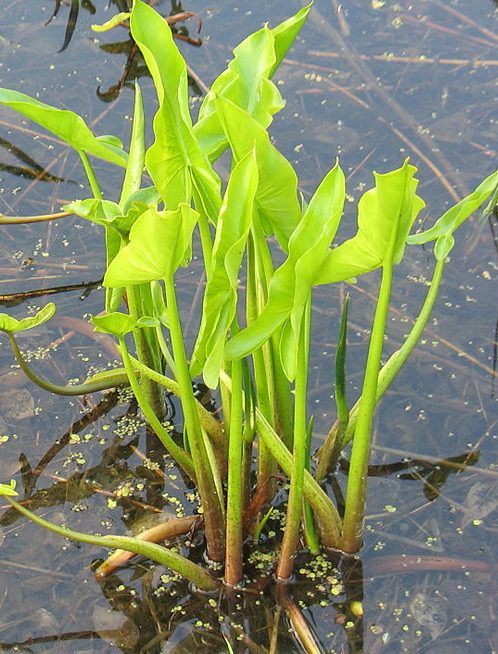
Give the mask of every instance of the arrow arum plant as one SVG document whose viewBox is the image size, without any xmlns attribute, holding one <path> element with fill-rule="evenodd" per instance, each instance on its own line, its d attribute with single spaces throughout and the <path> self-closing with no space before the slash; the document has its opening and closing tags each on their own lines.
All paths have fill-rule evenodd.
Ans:
<svg viewBox="0 0 498 654">
<path fill-rule="evenodd" d="M 424 203 L 417 193 L 416 168 L 406 160 L 398 170 L 374 175 L 374 186 L 359 199 L 357 234 L 334 248 L 333 243 L 341 221 L 345 197 L 345 178 L 338 161 L 324 177 L 306 207 L 301 203 L 296 172 L 271 141 L 267 129 L 285 103 L 271 78 L 311 10 L 309 5 L 274 29 L 265 26 L 238 45 L 226 70 L 214 81 L 193 124 L 189 108 L 186 65 L 173 40 L 167 22 L 142 0 L 135 0 L 131 12 L 118 20 L 129 19 L 131 32 L 146 61 L 157 92 L 158 108 L 153 120 L 154 142 L 146 149 L 142 97 L 137 84 L 129 152 L 115 137 L 96 137 L 77 114 L 51 107 L 14 91 L 0 89 L 0 102 L 24 114 L 72 146 L 79 153 L 94 197 L 69 203 L 64 209 L 104 227 L 106 252 L 106 314 L 92 319 L 96 330 L 114 335 L 123 366 L 77 386 L 59 387 L 39 378 L 23 358 L 14 334 L 40 325 L 52 316 L 56 308 L 50 303 L 34 317 L 16 320 L 2 313 L 0 327 L 7 334 L 17 361 L 34 382 L 55 393 L 80 394 L 129 383 L 147 421 L 169 454 L 195 484 L 201 500 L 208 557 L 224 566 L 224 582 L 233 586 L 244 580 L 243 549 L 245 539 L 265 529 L 265 508 L 275 493 L 277 472 L 284 472 L 289 481 L 287 517 L 277 569 L 278 579 L 289 579 L 302 536 L 315 552 L 320 545 L 353 554 L 361 548 L 372 418 L 376 405 L 417 343 L 436 300 L 446 260 L 454 244 L 454 231 L 492 194 L 498 182 L 497 171 L 423 233 L 408 235 Z M 346 310 L 338 339 L 336 370 L 338 421 L 332 428 L 314 463 L 311 459 L 312 416 L 307 411 L 307 387 L 312 328 L 311 311 L 313 287 L 348 280 L 380 268 L 382 275 L 373 322 L 361 396 L 350 410 L 345 396 Z M 401 262 L 406 246 L 433 242 L 436 264 L 427 296 L 412 330 L 402 347 L 381 367 L 381 360 L 395 266 Z M 172 568 L 205 590 L 214 589 L 218 582 L 209 572 L 161 546 L 119 536 L 101 537 L 77 533 L 40 519 L 14 500 L 15 483 L 0 485 L 0 493 L 27 517 L 65 536 L 104 547 L 128 549 Z M 206 283 L 198 332 L 192 351 L 187 351 L 175 281 L 179 267 L 189 266 L 194 232 L 200 237 Z M 344 518 L 319 484 L 334 467 L 336 457 L 352 441 Z M 104 200 L 88 156 L 95 156 L 125 169 L 121 193 L 115 200 Z M 177 395 L 183 409 L 184 441 L 179 445 L 161 424 L 163 388 Z M 201 375 L 207 387 L 220 389 L 221 418 L 213 417 L 195 397 L 192 381 Z M 229 149 L 233 167 L 224 187 L 212 164 Z M 270 239 L 284 252 L 283 264 L 276 266 Z M 256 442 L 258 460 L 255 486 L 251 474 Z M 142 187 L 144 169 L 152 179 L 153 187 Z M 242 293 L 239 278 L 244 274 L 246 283 Z M 126 335 L 133 334 L 134 352 Z"/>
</svg>

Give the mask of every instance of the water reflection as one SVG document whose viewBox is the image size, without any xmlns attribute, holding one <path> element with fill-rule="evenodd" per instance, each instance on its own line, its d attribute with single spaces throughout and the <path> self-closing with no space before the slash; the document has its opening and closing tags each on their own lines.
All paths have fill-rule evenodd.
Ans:
<svg viewBox="0 0 498 654">
<path fill-rule="evenodd" d="M 468 573 L 490 575 L 494 565 L 477 559 L 464 559 L 437 548 L 434 538 L 426 548 L 441 554 L 407 553 L 419 544 L 407 537 L 398 539 L 402 548 L 366 557 L 343 557 L 328 552 L 315 557 L 301 553 L 293 582 L 285 587 L 274 584 L 273 570 L 286 498 L 283 479 L 272 504 L 272 515 L 259 543 L 246 543 L 247 573 L 245 588 L 209 598 L 195 591 L 177 575 L 160 570 L 144 560 L 135 559 L 97 579 L 105 602 L 91 601 L 91 629 L 66 631 L 57 616 L 49 611 L 16 617 L 7 603 L 3 613 L 5 621 L 0 642 L 4 650 L 30 651 L 35 646 L 81 641 L 101 641 L 126 654 L 165 651 L 181 653 L 219 651 L 227 641 L 235 652 L 267 652 L 278 643 L 279 651 L 299 651 L 303 642 L 308 652 L 348 651 L 352 654 L 399 651 L 399 643 L 418 630 L 417 640 L 423 645 L 426 631 L 436 643 L 444 634 L 452 613 L 433 592 L 426 581 L 404 598 L 400 597 L 392 614 L 381 600 L 377 619 L 364 619 L 372 579 L 390 578 L 390 584 L 401 584 L 401 575 L 443 575 L 450 572 L 463 580 Z M 107 507 L 119 507 L 121 520 L 127 527 L 170 506 L 180 508 L 176 499 L 189 492 L 177 469 L 173 470 L 159 450 L 146 449 L 141 455 L 145 433 L 132 398 L 112 391 L 75 421 L 34 463 L 28 454 L 20 453 L 20 475 L 24 492 L 23 503 L 33 510 L 52 508 L 52 520 L 68 502 L 75 513 L 83 515 L 91 499 L 99 495 L 107 499 Z M 450 474 L 459 474 L 479 462 L 477 451 L 443 460 L 404 459 L 390 464 L 370 466 L 369 475 L 376 478 L 420 481 L 431 502 L 443 491 Z M 497 506 L 496 495 L 490 494 L 490 485 L 482 482 L 478 490 L 474 482 L 467 495 L 467 515 L 483 518 Z M 203 558 L 203 531 L 195 527 L 169 544 L 198 562 Z M 103 444 L 98 461 L 92 441 L 101 420 L 113 424 L 111 444 Z M 0 525 L 7 534 L 23 519 L 17 511 L 6 510 L 0 520 Z M 431 529 L 419 514 L 424 505 L 419 503 L 416 511 L 410 511 L 420 526 L 423 539 Z M 64 571 L 55 575 L 54 597 L 65 594 L 58 582 L 66 578 Z M 378 521 L 370 518 L 371 534 L 387 535 Z M 106 511 L 98 508 L 102 526 L 108 529 Z M 395 521 L 391 519 L 388 529 L 394 537 Z M 38 543 L 35 538 L 32 560 L 36 560 Z M 385 516 L 398 508 L 386 504 Z M 347 461 L 340 461 L 340 469 L 347 474 Z M 50 472 L 55 463 L 66 472 Z M 19 637 L 29 624 L 29 637 Z M 10 631 L 16 634 L 15 640 L 5 640 Z M 25 543 L 23 560 L 31 546 Z M 470 523 L 466 518 L 461 523 L 463 529 Z M 467 623 L 459 622 L 459 634 Z M 408 517 L 404 506 L 403 521 Z M 43 488 L 36 488 L 43 478 Z"/>
<path fill-rule="evenodd" d="M 145 75 L 149 75 L 140 53 L 130 36 L 127 40 L 101 44 L 100 48 L 105 52 L 112 54 L 123 54 L 127 57 L 122 76 L 118 81 L 106 89 L 97 88 L 97 97 L 106 102 L 110 102 L 118 96 L 122 88 L 128 83 L 132 86 L 134 81 Z M 169 15 L 165 17 L 173 32 L 175 38 L 197 47 L 201 46 L 202 42 L 198 36 L 191 36 L 188 29 L 184 23 L 193 19 L 195 26 L 195 31 L 199 34 L 201 27 L 201 21 L 196 14 L 184 10 L 181 3 L 171 0 L 171 9 Z M 62 52 L 69 46 L 77 25 L 80 7 L 92 15 L 96 14 L 96 8 L 90 0 L 71 0 L 65 31 L 64 41 L 58 52 Z M 129 12 L 131 7 L 131 0 L 110 0 L 119 12 Z M 54 0 L 54 10 L 46 24 L 48 24 L 57 17 L 63 4 L 62 0 Z M 127 29 L 127 20 L 120 25 Z"/>
<path fill-rule="evenodd" d="M 0 137 L 0 147 L 6 150 L 24 165 L 16 165 L 0 162 L 0 169 L 16 176 L 38 181 L 55 182 L 55 183 L 64 181 L 63 178 L 51 174 L 41 166 L 30 156 L 23 150 L 8 140 Z"/>
</svg>

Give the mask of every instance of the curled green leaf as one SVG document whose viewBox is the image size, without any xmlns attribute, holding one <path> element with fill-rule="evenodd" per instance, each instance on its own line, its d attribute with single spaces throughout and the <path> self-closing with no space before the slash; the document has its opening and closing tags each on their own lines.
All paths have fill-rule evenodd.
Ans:
<svg viewBox="0 0 498 654">
<path fill-rule="evenodd" d="M 437 240 L 434 250 L 434 253 L 437 260 L 442 260 L 447 257 L 454 245 L 454 239 L 452 235 L 465 220 L 490 197 L 495 190 L 498 184 L 498 170 L 490 175 L 471 193 L 443 214 L 431 228 L 422 232 L 408 236 L 407 241 L 408 244 L 423 244 L 433 240 Z"/>
<path fill-rule="evenodd" d="M 140 87 L 135 81 L 135 93 L 133 118 L 128 160 L 120 198 L 120 206 L 124 206 L 131 196 L 140 190 L 144 168 L 145 150 L 145 122 L 142 95 Z"/>
<path fill-rule="evenodd" d="M 0 330 L 10 334 L 27 330 L 41 325 L 52 318 L 56 311 L 56 307 L 54 303 L 49 303 L 33 316 L 29 316 L 21 319 L 16 319 L 8 315 L 9 314 L 0 313 Z"/>
<path fill-rule="evenodd" d="M 289 254 L 286 260 L 275 272 L 270 282 L 268 302 L 259 317 L 250 325 L 236 335 L 228 344 L 225 351 L 228 358 L 238 358 L 245 356 L 259 347 L 285 322 L 280 348 L 281 358 L 288 379 L 295 378 L 297 346 L 304 310 L 310 296 L 313 280 L 327 255 L 341 218 L 345 196 L 345 182 L 342 170 L 337 163 L 322 181 L 310 202 L 302 219 L 298 224 L 289 241 Z"/>
<path fill-rule="evenodd" d="M 18 494 L 15 490 L 16 486 L 16 482 L 15 480 L 11 480 L 9 484 L 1 484 L 0 482 L 0 496 L 18 496 Z"/>
<path fill-rule="evenodd" d="M 91 198 L 83 200 L 76 200 L 65 205 L 63 209 L 80 217 L 105 227 L 109 226 L 114 220 L 118 216 L 122 213 L 119 205 L 111 201 Z"/>
<path fill-rule="evenodd" d="M 258 182 L 257 165 L 253 150 L 237 164 L 231 173 L 217 224 L 216 233 L 212 256 L 212 265 L 205 291 L 201 324 L 192 359 L 191 374 L 195 376 L 203 368 L 204 382 L 213 389 L 217 384 L 223 359 L 226 336 L 236 314 L 238 277 L 252 220 L 253 204 Z"/>
<path fill-rule="evenodd" d="M 248 37 L 234 49 L 234 57 L 226 69 L 213 83 L 199 110 L 199 118 L 194 128 L 194 133 L 199 140 L 203 149 L 209 156 L 212 161 L 219 157 L 228 144 L 226 136 L 221 125 L 216 106 L 216 98 L 223 97 L 243 109 L 265 128 L 271 123 L 274 114 L 283 108 L 284 102 L 275 84 L 269 79 L 270 73 L 274 68 L 276 62 L 275 47 L 275 40 L 273 32 L 266 26 Z"/>
<path fill-rule="evenodd" d="M 414 177 L 417 169 L 406 160 L 402 167 L 384 174 L 374 173 L 375 187 L 364 193 L 358 204 L 358 230 L 356 235 L 329 252 L 322 267 L 314 280 L 314 284 L 327 284 L 345 280 L 374 270 L 382 265 L 394 237 L 393 252 L 393 262 L 398 263 L 402 258 L 408 233 L 416 217 L 426 203 L 416 194 L 418 180 Z"/>
<path fill-rule="evenodd" d="M 312 6 L 308 5 L 271 30 L 267 25 L 249 36 L 234 49 L 234 56 L 226 68 L 213 83 L 199 110 L 199 118 L 194 128 L 194 132 L 202 147 L 212 161 L 218 158 L 227 145 L 227 139 L 219 119 L 216 108 L 216 97 L 224 97 L 243 109 L 265 128 L 271 123 L 273 115 L 285 105 L 278 89 L 271 81 L 272 77 L 305 21 Z"/>
<path fill-rule="evenodd" d="M 105 315 L 92 317 L 91 321 L 95 328 L 95 331 L 113 335 L 119 338 L 123 337 L 137 327 L 137 321 L 136 317 L 118 312 L 112 312 Z"/>
<path fill-rule="evenodd" d="M 267 131 L 243 109 L 226 99 L 220 97 L 216 102 L 216 107 L 235 160 L 238 161 L 255 148 L 259 179 L 255 202 L 261 219 L 278 240 L 281 247 L 287 252 L 289 238 L 300 220 L 302 214 L 297 191 L 297 176 L 292 166 L 271 142 Z"/>
<path fill-rule="evenodd" d="M 129 235 L 129 243 L 118 252 L 109 265 L 103 281 L 105 287 L 123 287 L 166 278 L 172 276 L 178 267 L 186 263 L 190 257 L 193 230 L 198 218 L 198 213 L 186 204 L 181 204 L 176 211 L 159 211 L 151 206 L 138 217 L 131 228 Z"/>
<path fill-rule="evenodd" d="M 214 222 L 220 206 L 220 180 L 212 168 L 205 153 L 201 149 L 193 133 L 189 107 L 187 69 L 185 61 L 175 44 L 168 24 L 159 14 L 141 0 L 135 0 L 130 19 L 130 24 L 132 35 L 141 51 L 153 79 L 158 98 L 159 106 L 153 122 L 155 141 L 147 151 L 145 159 L 146 166 L 167 208 L 175 210 L 181 202 L 189 202 L 192 198 L 194 186 L 202 197 L 203 205 L 210 219 Z"/>
<path fill-rule="evenodd" d="M 108 31 L 128 20 L 130 16 L 130 12 L 120 12 L 107 21 L 102 24 L 92 24 L 91 27 L 92 30 L 99 33 Z"/>
</svg>

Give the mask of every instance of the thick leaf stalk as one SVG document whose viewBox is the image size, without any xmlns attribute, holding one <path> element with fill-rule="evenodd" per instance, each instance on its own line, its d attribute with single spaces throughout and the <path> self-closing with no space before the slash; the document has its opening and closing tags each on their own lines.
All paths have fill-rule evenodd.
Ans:
<svg viewBox="0 0 498 654">
<path fill-rule="evenodd" d="M 376 403 L 378 403 L 406 362 L 422 336 L 437 299 L 445 267 L 445 260 L 436 261 L 431 282 L 424 302 L 417 318 L 402 346 L 392 354 L 379 372 L 376 394 Z M 318 482 L 324 479 L 333 466 L 335 445 L 339 438 L 342 442 L 343 448 L 353 439 L 357 423 L 361 401 L 361 396 L 351 409 L 347 426 L 341 438 L 341 424 L 339 419 L 331 428 L 323 445 L 318 452 L 318 464 L 315 476 Z"/>
<path fill-rule="evenodd" d="M 119 343 L 121 356 L 130 385 L 140 407 L 147 421 L 165 448 L 194 482 L 196 478 L 196 472 L 191 458 L 173 439 L 168 431 L 163 425 L 149 402 L 148 398 L 141 384 L 138 380 L 134 371 L 124 338 L 120 338 Z"/>
<path fill-rule="evenodd" d="M 242 486 L 243 478 L 243 417 L 242 364 L 241 360 L 232 362 L 232 374 L 231 413 L 229 443 L 228 473 L 226 538 L 225 583 L 230 586 L 235 586 L 242 581 L 243 571 L 243 506 L 244 494 Z"/>
<path fill-rule="evenodd" d="M 373 324 L 364 377 L 364 381 L 353 443 L 347 486 L 346 505 L 343 525 L 342 550 L 348 553 L 354 553 L 358 551 L 362 542 L 362 532 L 366 494 L 368 457 L 369 459 L 371 428 L 376 401 L 378 378 L 383 347 L 384 336 L 387 319 L 392 283 L 392 259 L 387 258 L 382 270 L 382 279 Z"/>
<path fill-rule="evenodd" d="M 181 399 L 188 440 L 192 455 L 198 489 L 203 509 L 208 556 L 215 562 L 223 562 L 225 555 L 225 536 L 224 527 L 225 519 L 222 501 L 219 495 L 220 486 L 216 478 L 219 474 L 210 461 L 198 415 L 186 356 L 173 279 L 165 279 L 166 301 L 168 310 L 170 333 L 178 383 L 180 388 Z"/>
<path fill-rule="evenodd" d="M 301 519 L 303 504 L 303 492 L 304 476 L 307 466 L 306 455 L 308 451 L 307 406 L 307 387 L 309 356 L 310 319 L 310 300 L 309 298 L 303 317 L 298 344 L 298 354 L 296 376 L 294 392 L 294 432 L 291 476 L 285 529 L 276 577 L 280 580 L 288 580 L 292 573 L 293 561 L 299 543 Z"/>
</svg>

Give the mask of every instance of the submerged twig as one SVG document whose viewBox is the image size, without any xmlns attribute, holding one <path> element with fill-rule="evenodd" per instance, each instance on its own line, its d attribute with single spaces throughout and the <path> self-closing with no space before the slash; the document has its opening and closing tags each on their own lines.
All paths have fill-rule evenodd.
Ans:
<svg viewBox="0 0 498 654">
<path fill-rule="evenodd" d="M 358 53 L 356 56 L 363 61 L 379 61 L 389 63 L 418 64 L 423 65 L 432 64 L 430 65 L 457 66 L 470 66 L 476 68 L 482 67 L 486 68 L 490 66 L 498 66 L 498 59 L 475 59 L 434 57 L 422 56 L 411 56 L 390 54 L 374 54 L 370 55 Z M 339 52 L 309 50 L 307 53 L 317 58 L 334 59 L 342 59 L 345 57 Z"/>
<path fill-rule="evenodd" d="M 29 291 L 0 295 L 0 305 L 10 306 L 14 306 L 30 299 L 41 297 L 83 289 L 85 294 L 86 294 L 92 289 L 99 287 L 102 281 L 101 279 L 95 282 L 84 282 L 76 284 L 72 284 L 42 289 L 37 289 Z"/>
<path fill-rule="evenodd" d="M 0 224 L 24 224 L 41 222 L 45 222 L 62 218 L 72 215 L 74 215 L 69 212 L 64 211 L 56 213 L 25 216 L 9 216 L 0 214 Z"/>
</svg>

